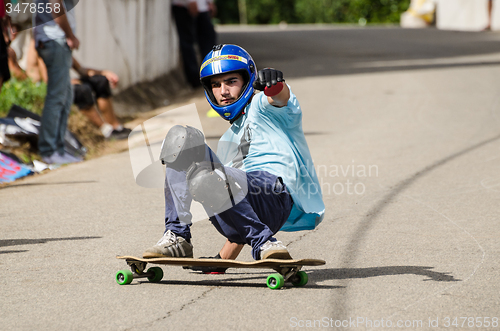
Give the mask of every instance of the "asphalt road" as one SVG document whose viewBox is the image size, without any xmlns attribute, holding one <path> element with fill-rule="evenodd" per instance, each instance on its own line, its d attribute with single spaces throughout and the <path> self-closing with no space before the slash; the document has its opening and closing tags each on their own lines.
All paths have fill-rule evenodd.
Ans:
<svg viewBox="0 0 500 331">
<path fill-rule="evenodd" d="M 114 154 L 63 168 L 0 188 L 0 250 L 1 328 L 7 330 L 85 329 L 122 330 L 170 330 L 211 329 L 230 330 L 349 329 L 353 330 L 422 329 L 499 329 L 500 195 L 500 46 L 498 33 L 466 33 L 390 28 L 290 28 L 286 29 L 220 31 L 220 41 L 240 44 L 252 54 L 260 68 L 271 66 L 282 69 L 303 110 L 303 126 L 320 180 L 326 206 L 326 218 L 315 231 L 277 234 L 296 258 L 324 258 L 326 266 L 305 269 L 309 274 L 309 284 L 303 288 L 288 287 L 274 292 L 265 286 L 266 270 L 230 270 L 223 276 L 193 274 L 177 267 L 164 267 L 165 279 L 158 284 L 135 280 L 130 286 L 117 286 L 113 275 L 125 266 L 123 261 L 114 259 L 117 254 L 138 255 L 158 240 L 163 230 L 163 189 L 139 187 L 135 182 L 128 152 Z M 214 255 L 225 241 L 207 221 L 197 221 L 192 228 L 196 256 Z M 221 119 L 200 117 L 206 135 L 214 138 L 228 127 Z M 185 103 L 195 103 L 202 116 L 209 109 L 200 94 Z M 245 248 L 239 259 L 251 261 L 250 250 Z M 151 114 L 156 115 L 181 105 L 174 105 Z"/>
</svg>

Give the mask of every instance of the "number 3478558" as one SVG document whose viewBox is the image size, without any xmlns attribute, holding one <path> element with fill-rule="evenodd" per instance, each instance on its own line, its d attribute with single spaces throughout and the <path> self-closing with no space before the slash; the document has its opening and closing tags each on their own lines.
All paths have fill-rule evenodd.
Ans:
<svg viewBox="0 0 500 331">
<path fill-rule="evenodd" d="M 38 13 L 56 13 L 56 14 L 61 12 L 61 5 L 58 3 L 53 4 L 47 3 L 37 3 L 39 4 L 31 3 L 17 3 L 15 6 L 11 3 L 6 3 L 6 10 L 7 14 L 16 13 L 28 13 L 28 12 L 33 14 Z"/>
</svg>

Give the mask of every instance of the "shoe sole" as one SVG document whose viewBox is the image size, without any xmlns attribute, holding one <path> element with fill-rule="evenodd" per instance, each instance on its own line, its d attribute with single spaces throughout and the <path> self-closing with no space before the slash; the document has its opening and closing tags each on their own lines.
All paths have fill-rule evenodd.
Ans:
<svg viewBox="0 0 500 331">
<path fill-rule="evenodd" d="M 144 253 L 143 256 L 143 258 L 193 258 L 193 255 L 179 256 L 175 257 L 173 256 L 169 256 L 161 254 L 155 253 Z"/>
<path fill-rule="evenodd" d="M 262 256 L 261 260 L 262 259 L 276 259 L 291 260 L 292 258 L 288 251 L 272 251 Z"/>
</svg>

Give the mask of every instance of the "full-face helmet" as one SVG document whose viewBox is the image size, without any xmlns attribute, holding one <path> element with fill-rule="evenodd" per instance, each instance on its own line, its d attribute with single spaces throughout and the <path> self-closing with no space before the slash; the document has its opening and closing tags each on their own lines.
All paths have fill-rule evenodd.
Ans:
<svg viewBox="0 0 500 331">
<path fill-rule="evenodd" d="M 240 114 L 251 99 L 254 92 L 253 84 L 257 75 L 257 71 L 255 63 L 249 53 L 238 45 L 222 44 L 214 46 L 211 52 L 204 58 L 200 71 L 200 80 L 205 90 L 205 94 L 208 101 L 212 108 L 223 118 L 229 121 L 235 120 Z M 230 72 L 238 72 L 243 76 L 244 82 L 239 98 L 232 104 L 223 106 L 219 106 L 213 94 L 210 80 L 212 76 L 229 73 Z"/>
</svg>

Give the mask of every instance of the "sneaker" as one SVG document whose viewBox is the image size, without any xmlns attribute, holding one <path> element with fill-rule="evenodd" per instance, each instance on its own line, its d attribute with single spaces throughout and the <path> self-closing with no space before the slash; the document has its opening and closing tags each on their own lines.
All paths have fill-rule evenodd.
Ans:
<svg viewBox="0 0 500 331">
<path fill-rule="evenodd" d="M 273 241 L 269 240 L 263 244 L 260 249 L 261 249 L 260 256 L 261 260 L 266 259 L 292 259 L 292 258 L 289 253 L 286 246 L 283 245 L 281 241 Z"/>
<path fill-rule="evenodd" d="M 119 130 L 114 129 L 111 133 L 111 134 L 108 138 L 108 139 L 112 139 L 121 140 L 128 138 L 128 137 L 132 130 L 127 128 L 121 128 L 123 129 Z"/>
<path fill-rule="evenodd" d="M 61 155 L 56 152 L 49 156 L 46 156 L 42 157 L 42 161 L 47 164 L 54 165 L 60 165 L 65 164 L 74 163 L 82 161 L 83 160 L 72 156 L 69 154 L 65 153 Z"/>
<path fill-rule="evenodd" d="M 171 257 L 186 257 L 193 258 L 193 248 L 192 244 L 188 243 L 185 239 L 176 235 L 169 230 L 165 232 L 162 238 L 158 241 L 156 245 L 146 250 L 143 254 L 143 258 Z"/>
<path fill-rule="evenodd" d="M 83 158 L 79 156 L 75 156 L 71 154 L 64 152 L 66 153 L 62 156 L 65 158 L 69 161 L 71 161 L 68 163 L 75 163 L 82 162 L 83 160 Z"/>
</svg>

